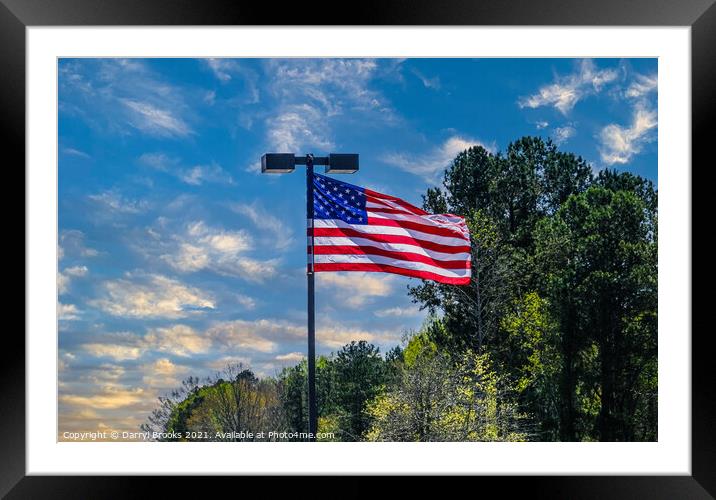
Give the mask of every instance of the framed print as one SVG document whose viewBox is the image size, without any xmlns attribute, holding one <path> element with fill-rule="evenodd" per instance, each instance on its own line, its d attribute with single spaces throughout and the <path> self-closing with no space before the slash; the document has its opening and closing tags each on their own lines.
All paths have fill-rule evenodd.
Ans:
<svg viewBox="0 0 716 500">
<path fill-rule="evenodd" d="M 714 493 L 713 378 L 708 369 L 708 336 L 691 327 L 691 216 L 707 212 L 691 210 L 691 164 L 706 152 L 706 129 L 713 106 L 715 8 L 708 2 L 671 3 L 658 10 L 643 2 L 620 5 L 546 1 L 518 6 L 417 4 L 406 13 L 394 4 L 357 6 L 350 19 L 218 2 L 189 7 L 154 1 L 132 9 L 124 2 L 108 2 L 99 10 L 88 2 L 3 2 L 3 106 L 9 147 L 26 166 L 26 338 L 10 337 L 3 389 L 3 494 L 18 498 L 56 492 L 96 491 L 101 496 L 131 491 L 133 480 L 108 476 L 259 475 L 532 475 L 512 484 L 568 497 L 630 496 L 707 498 Z"/>
</svg>

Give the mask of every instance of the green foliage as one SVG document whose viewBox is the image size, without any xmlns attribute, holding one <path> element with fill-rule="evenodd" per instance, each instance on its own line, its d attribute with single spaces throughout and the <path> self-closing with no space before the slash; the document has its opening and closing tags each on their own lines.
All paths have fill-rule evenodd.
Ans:
<svg viewBox="0 0 716 500">
<path fill-rule="evenodd" d="M 317 395 L 319 419 L 335 431 L 342 441 L 360 440 L 370 423 L 370 418 L 364 411 L 365 403 L 379 393 L 390 378 L 394 376 L 395 366 L 403 357 L 400 349 L 394 350 L 390 362 L 384 361 L 376 347 L 364 341 L 354 342 L 346 345 L 331 357 L 320 356 L 316 362 Z M 306 432 L 308 426 L 307 419 L 307 364 L 305 360 L 293 367 L 285 368 L 279 376 L 282 402 L 291 431 Z M 340 426 L 336 427 L 336 422 L 340 422 Z"/>
<path fill-rule="evenodd" d="M 368 441 L 524 441 L 528 438 L 529 421 L 526 415 L 520 413 L 513 388 L 493 369 L 488 354 L 478 355 L 470 351 L 463 354 L 457 364 L 453 363 L 447 355 L 430 348 L 422 339 L 413 345 L 423 345 L 410 364 L 406 364 L 400 383 L 374 399 L 366 408 L 373 421 L 373 425 L 366 435 Z"/>
<path fill-rule="evenodd" d="M 413 288 L 409 292 L 413 299 L 432 312 L 442 311 L 447 333 L 437 344 L 453 352 L 468 349 L 482 349 L 483 344 L 494 345 L 498 340 L 500 319 L 507 313 L 513 300 L 534 289 L 536 277 L 531 260 L 535 228 L 542 218 L 554 214 L 570 195 L 583 192 L 592 180 L 591 169 L 583 159 L 570 153 L 560 152 L 552 142 L 533 137 L 524 137 L 510 144 L 504 154 L 494 154 L 478 146 L 459 153 L 445 173 L 443 188 L 430 188 L 424 199 L 424 209 L 435 212 L 448 212 L 466 216 L 472 237 L 473 281 L 469 287 L 458 287 L 428 282 Z"/>
<path fill-rule="evenodd" d="M 292 367 L 284 368 L 278 377 L 279 396 L 288 426 L 288 430 L 292 432 L 307 432 L 308 426 L 308 407 L 307 394 L 308 388 L 307 379 L 308 368 L 306 359 Z M 319 356 L 316 361 L 316 374 L 317 404 L 319 411 L 319 418 L 337 412 L 338 408 L 335 398 L 336 390 L 336 379 L 335 368 L 332 360 L 325 356 Z"/>
<path fill-rule="evenodd" d="M 562 357 L 559 348 L 561 342 L 558 326 L 549 311 L 549 304 L 535 292 L 529 292 L 521 298 L 514 300 L 512 310 L 502 319 L 501 328 L 503 335 L 502 341 L 492 351 L 500 353 L 500 359 L 504 360 L 501 366 L 514 382 L 524 408 L 535 416 L 540 425 L 541 439 L 546 440 L 557 440 L 559 424 L 559 375 L 562 369 Z"/>
<path fill-rule="evenodd" d="M 425 357 L 429 358 L 436 355 L 438 349 L 436 344 L 430 339 L 440 336 L 445 330 L 441 322 L 435 318 L 431 318 L 424 327 L 424 331 L 411 337 L 403 351 L 403 358 L 405 367 L 410 368 L 415 365 L 418 360 Z"/>
<path fill-rule="evenodd" d="M 515 301 L 513 311 L 504 317 L 501 326 L 507 337 L 504 344 L 509 347 L 509 354 L 512 358 L 512 366 L 516 370 L 517 389 L 522 392 L 535 385 L 542 379 L 551 380 L 554 374 L 558 372 L 560 363 L 559 354 L 556 349 L 558 343 L 556 327 L 548 313 L 546 302 L 535 292 L 530 292 L 520 300 Z"/>
<path fill-rule="evenodd" d="M 286 415 L 288 430 L 292 432 L 305 432 L 308 428 L 308 422 L 307 383 L 307 364 L 304 359 L 300 363 L 292 367 L 284 368 L 278 378 L 279 384 L 279 391 L 283 409 Z"/>
<path fill-rule="evenodd" d="M 253 440 L 249 438 L 238 438 L 226 433 L 250 432 L 255 434 L 267 428 L 278 428 L 284 426 L 276 382 L 270 379 L 260 380 L 249 370 L 244 369 L 240 366 L 228 366 L 224 372 L 225 378 L 218 378 L 201 387 L 196 387 L 188 393 L 184 399 L 176 403 L 169 414 L 162 430 L 170 435 L 178 433 L 181 437 L 171 437 L 170 440 L 187 440 L 186 433 L 206 433 L 214 441 L 229 440 Z M 223 434 L 217 438 L 217 433 Z"/>
<path fill-rule="evenodd" d="M 382 390 L 388 374 L 384 360 L 380 357 L 378 348 L 364 341 L 357 342 L 353 341 L 337 352 L 333 362 L 338 386 L 341 390 L 335 395 L 338 406 L 347 417 L 342 427 L 342 438 L 347 441 L 359 441 L 370 426 L 370 415 L 364 411 L 366 403 L 372 399 Z"/>
<path fill-rule="evenodd" d="M 188 397 L 177 404 L 168 421 L 164 430 L 169 434 L 177 433 L 182 434 L 189 430 L 187 421 L 191 416 L 194 410 L 200 406 L 206 397 L 211 392 L 211 387 L 201 387 L 189 394 Z"/>
<path fill-rule="evenodd" d="M 520 393 L 520 407 L 538 419 L 540 439 L 583 440 L 654 440 L 656 435 L 657 195 L 652 183 L 635 175 L 605 169 L 594 177 L 584 159 L 558 150 L 552 142 L 526 136 L 508 145 L 506 152 L 493 154 L 477 146 L 458 154 L 445 173 L 443 188 L 431 188 L 423 199 L 426 210 L 456 213 L 467 218 L 472 238 L 473 279 L 470 286 L 458 287 L 426 282 L 409 290 L 414 300 L 433 314 L 442 313 L 442 329 L 433 328 L 430 338 L 451 357 L 470 349 L 490 354 L 496 366 L 508 374 Z"/>
<path fill-rule="evenodd" d="M 656 361 L 657 267 L 656 216 L 655 192 L 629 175 L 617 176 L 609 173 L 582 194 L 571 196 L 553 217 L 542 221 L 536 232 L 537 246 L 535 262 L 543 273 L 545 293 L 560 307 L 555 311 L 564 335 L 563 350 L 565 361 L 563 376 L 565 390 L 571 393 L 569 412 L 563 418 L 567 436 L 577 439 L 624 440 L 645 439 L 655 435 L 655 430 L 641 431 L 634 418 L 636 408 L 656 408 L 647 401 L 655 399 L 655 390 L 640 375 Z M 636 191 L 613 190 L 602 186 L 631 187 Z"/>
<path fill-rule="evenodd" d="M 343 433 L 342 428 L 342 424 L 344 416 L 338 413 L 334 413 L 329 415 L 319 417 L 318 422 L 318 431 L 319 437 L 317 441 L 335 442 L 342 441 L 341 437 Z"/>
</svg>

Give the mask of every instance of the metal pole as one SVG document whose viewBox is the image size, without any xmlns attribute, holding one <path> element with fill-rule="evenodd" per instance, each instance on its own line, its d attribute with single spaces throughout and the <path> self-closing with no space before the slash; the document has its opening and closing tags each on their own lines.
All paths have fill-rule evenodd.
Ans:
<svg viewBox="0 0 716 500">
<path fill-rule="evenodd" d="M 314 172 L 313 167 L 313 155 L 307 155 L 306 167 L 307 201 L 308 246 L 307 251 L 307 289 L 308 293 L 307 300 L 308 324 L 308 412 L 310 441 L 316 441 L 318 416 L 317 411 L 315 365 L 315 303 L 313 239 L 314 202 L 313 189 Z"/>
</svg>

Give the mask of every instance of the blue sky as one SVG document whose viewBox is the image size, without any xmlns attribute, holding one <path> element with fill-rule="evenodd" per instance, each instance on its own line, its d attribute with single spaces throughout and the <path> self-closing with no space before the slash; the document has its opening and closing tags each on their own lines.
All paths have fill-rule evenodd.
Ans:
<svg viewBox="0 0 716 500">
<path fill-rule="evenodd" d="M 597 170 L 607 167 L 633 172 L 657 182 L 657 61 L 653 59 L 214 59 L 63 59 L 59 61 L 59 243 L 59 431 L 136 430 L 160 396 L 190 375 L 204 377 L 216 373 L 228 362 L 242 362 L 262 375 L 271 375 L 301 359 L 305 350 L 305 178 L 299 170 L 289 175 L 260 175 L 259 158 L 263 152 L 359 152 L 361 171 L 340 179 L 401 197 L 418 205 L 427 187 L 438 184 L 443 169 L 458 152 L 475 143 L 497 152 L 522 135 L 550 136 L 564 150 L 581 155 Z M 406 286 L 416 280 L 384 274 L 327 273 L 317 275 L 317 351 L 330 353 L 351 340 L 367 339 L 385 350 L 399 343 L 405 332 L 419 327 L 425 316 L 407 297 Z"/>
</svg>

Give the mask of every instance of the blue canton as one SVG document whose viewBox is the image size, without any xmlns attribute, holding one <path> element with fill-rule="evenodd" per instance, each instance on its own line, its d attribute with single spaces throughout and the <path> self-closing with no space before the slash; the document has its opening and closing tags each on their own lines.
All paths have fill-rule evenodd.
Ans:
<svg viewBox="0 0 716 500">
<path fill-rule="evenodd" d="M 339 219 L 350 224 L 361 224 L 366 225 L 368 222 L 366 208 L 366 196 L 363 188 L 328 177 L 314 173 L 314 219 Z"/>
</svg>

